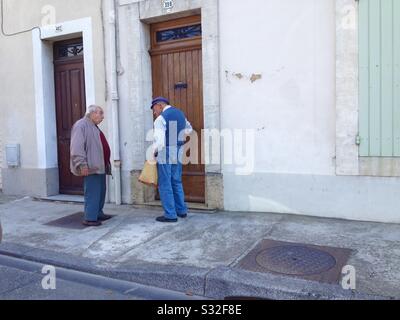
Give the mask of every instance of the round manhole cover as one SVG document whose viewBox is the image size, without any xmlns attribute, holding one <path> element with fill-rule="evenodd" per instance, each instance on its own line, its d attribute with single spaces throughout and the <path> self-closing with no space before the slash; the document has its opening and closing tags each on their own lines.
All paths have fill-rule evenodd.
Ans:
<svg viewBox="0 0 400 320">
<path fill-rule="evenodd" d="M 323 251 L 303 246 L 278 246 L 276 247 L 269 248 L 259 253 L 256 259 L 258 265 L 269 270 L 270 271 L 282 274 L 303 276 L 319 274 L 329 270 L 336 265 L 336 261 L 334 257 L 328 253 Z"/>
</svg>

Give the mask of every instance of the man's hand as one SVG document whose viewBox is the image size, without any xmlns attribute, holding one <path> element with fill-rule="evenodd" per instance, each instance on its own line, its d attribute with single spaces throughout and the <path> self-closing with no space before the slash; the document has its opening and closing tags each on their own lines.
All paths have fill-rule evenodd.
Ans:
<svg viewBox="0 0 400 320">
<path fill-rule="evenodd" d="M 85 167 L 81 168 L 81 174 L 84 178 L 85 177 L 89 176 L 89 169 L 88 167 Z"/>
<path fill-rule="evenodd" d="M 156 161 L 156 160 L 158 156 L 159 152 L 157 147 L 153 147 L 153 152 L 152 154 L 153 158 L 152 160 Z"/>
</svg>

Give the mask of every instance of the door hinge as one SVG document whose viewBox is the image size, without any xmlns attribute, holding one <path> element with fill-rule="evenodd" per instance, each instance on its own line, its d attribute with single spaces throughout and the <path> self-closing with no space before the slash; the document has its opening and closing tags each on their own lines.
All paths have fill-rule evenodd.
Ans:
<svg viewBox="0 0 400 320">
<path fill-rule="evenodd" d="M 355 140 L 356 145 L 359 145 L 357 146 L 361 145 L 361 139 L 360 135 L 357 135 L 356 138 L 356 142 Z"/>
</svg>

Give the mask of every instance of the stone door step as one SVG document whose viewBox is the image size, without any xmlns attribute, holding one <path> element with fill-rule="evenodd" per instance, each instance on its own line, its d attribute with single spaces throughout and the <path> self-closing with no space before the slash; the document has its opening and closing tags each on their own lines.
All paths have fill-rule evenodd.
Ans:
<svg viewBox="0 0 400 320">
<path fill-rule="evenodd" d="M 217 211 L 218 210 L 207 207 L 205 204 L 197 203 L 192 203 L 188 202 L 187 205 L 189 209 L 190 210 L 195 211 L 199 211 L 207 213 L 216 213 Z M 144 204 L 141 206 L 148 207 L 162 207 L 161 201 L 152 201 Z M 138 206 L 140 205 L 136 205 L 134 206 Z"/>
</svg>

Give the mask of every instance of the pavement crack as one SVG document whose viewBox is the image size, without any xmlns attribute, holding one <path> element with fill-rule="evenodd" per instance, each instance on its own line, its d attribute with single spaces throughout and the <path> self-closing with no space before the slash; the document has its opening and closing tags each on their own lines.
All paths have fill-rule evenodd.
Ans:
<svg viewBox="0 0 400 320">
<path fill-rule="evenodd" d="M 203 292 L 203 296 L 207 297 L 206 296 L 207 284 L 208 277 L 210 273 L 217 269 L 218 268 L 212 268 L 205 274 L 204 279 Z"/>
</svg>

